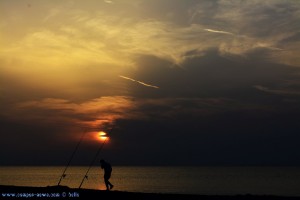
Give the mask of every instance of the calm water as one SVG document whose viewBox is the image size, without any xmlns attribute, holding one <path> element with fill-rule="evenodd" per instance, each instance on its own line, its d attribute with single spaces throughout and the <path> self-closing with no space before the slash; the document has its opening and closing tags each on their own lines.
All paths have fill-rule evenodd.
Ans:
<svg viewBox="0 0 300 200">
<path fill-rule="evenodd" d="M 291 196 L 300 196 L 300 168 L 292 167 L 132 167 L 114 166 L 111 181 L 115 186 L 114 190 L 141 192 L 176 193 L 197 194 L 203 194 L 207 195 L 212 194 L 220 195 L 227 194 L 265 194 Z M 64 167 L 0 167 L 0 185 L 40 186 L 57 185 Z M 61 185 L 66 185 L 70 187 L 78 188 L 85 173 L 88 167 L 69 167 L 66 173 L 68 175 L 62 180 Z M 105 189 L 102 177 L 103 173 L 100 167 L 94 167 L 89 171 L 88 180 L 84 181 L 82 188 L 97 189 Z"/>
</svg>

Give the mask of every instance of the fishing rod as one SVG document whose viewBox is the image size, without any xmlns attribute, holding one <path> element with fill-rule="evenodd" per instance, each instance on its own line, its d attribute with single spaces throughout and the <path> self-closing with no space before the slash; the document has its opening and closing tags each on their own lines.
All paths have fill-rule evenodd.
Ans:
<svg viewBox="0 0 300 200">
<path fill-rule="evenodd" d="M 65 173 L 71 162 L 71 161 L 73 158 L 75 154 L 78 149 L 78 148 L 84 137 L 86 132 L 87 132 L 87 129 L 85 129 L 79 141 L 76 146 L 74 151 L 73 151 L 69 160 L 62 174 L 58 183 L 58 187 L 59 186 L 63 178 L 65 178 L 66 174 Z"/>
<path fill-rule="evenodd" d="M 88 174 L 91 168 L 98 156 L 98 155 L 102 149 L 108 137 L 105 137 L 103 142 L 102 144 L 97 151 L 95 155 L 95 156 L 90 164 L 88 169 L 85 174 L 82 180 L 80 186 L 79 184 L 79 189 L 80 189 L 84 181 L 84 180 L 88 178 Z M 113 126 L 110 131 L 110 133 L 112 132 L 113 128 Z"/>
</svg>

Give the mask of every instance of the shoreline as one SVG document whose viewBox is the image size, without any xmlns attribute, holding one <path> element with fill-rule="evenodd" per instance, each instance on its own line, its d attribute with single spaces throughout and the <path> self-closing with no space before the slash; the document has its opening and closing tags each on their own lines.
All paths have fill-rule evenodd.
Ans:
<svg viewBox="0 0 300 200">
<path fill-rule="evenodd" d="M 300 196 L 286 196 L 264 195 L 253 195 L 249 194 L 241 195 L 208 195 L 186 194 L 159 193 L 157 193 L 130 192 L 114 190 L 110 191 L 100 190 L 81 188 L 82 189 L 74 188 L 70 188 L 66 186 L 54 186 L 38 187 L 24 186 L 4 185 L 0 185 L 0 199 L 18 199 L 22 198 L 33 199 L 51 199 L 64 198 L 62 199 L 70 198 L 75 199 L 73 198 L 96 199 L 104 198 L 113 199 L 119 199 L 142 200 L 151 200 L 156 199 L 163 200 L 175 200 L 190 199 L 213 200 L 217 199 L 224 200 L 262 200 L 277 200 L 281 199 L 300 200 Z"/>
</svg>

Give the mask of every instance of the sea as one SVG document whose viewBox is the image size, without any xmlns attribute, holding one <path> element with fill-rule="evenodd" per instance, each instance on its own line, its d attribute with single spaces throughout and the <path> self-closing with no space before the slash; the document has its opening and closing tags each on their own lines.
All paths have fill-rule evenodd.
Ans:
<svg viewBox="0 0 300 200">
<path fill-rule="evenodd" d="M 300 196 L 300 167 L 197 167 L 143 166 L 113 166 L 112 176 L 110 180 L 114 186 L 113 190 L 133 192 L 160 193 L 190 194 L 211 195 L 246 195 L 244 194 L 258 195 Z M 27 166 L 19 167 L 0 167 L 0 185 L 33 186 L 41 187 L 58 185 L 60 179 L 65 167 L 63 166 Z M 66 171 L 66 176 L 61 180 L 60 185 L 72 188 L 80 188 L 106 190 L 103 179 L 103 171 L 98 165 L 90 168 L 86 166 L 69 166 Z M 86 172 L 88 177 L 84 179 Z"/>
</svg>

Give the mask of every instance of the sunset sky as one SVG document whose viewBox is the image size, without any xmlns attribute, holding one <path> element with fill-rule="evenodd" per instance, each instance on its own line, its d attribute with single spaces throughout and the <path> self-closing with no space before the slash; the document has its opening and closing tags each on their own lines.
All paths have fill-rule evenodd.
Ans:
<svg viewBox="0 0 300 200">
<path fill-rule="evenodd" d="M 66 164 L 79 139 L 84 137 L 72 164 L 77 165 L 88 165 L 103 141 L 97 138 L 100 131 L 106 131 L 110 136 L 99 156 L 108 160 L 115 165 L 300 165 L 300 5 L 300 1 L 294 0 L 100 0 L 6 0 L 0 0 L 0 149 L 0 165 L 62 165 Z"/>
</svg>

